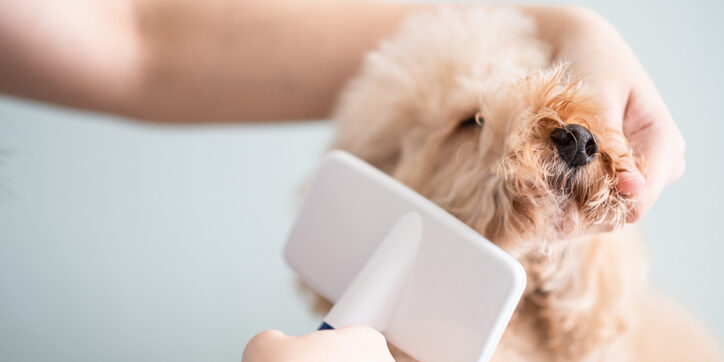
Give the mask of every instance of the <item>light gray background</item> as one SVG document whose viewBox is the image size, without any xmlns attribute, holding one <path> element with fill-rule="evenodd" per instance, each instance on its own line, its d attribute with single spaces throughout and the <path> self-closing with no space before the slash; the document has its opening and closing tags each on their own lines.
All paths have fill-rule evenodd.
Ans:
<svg viewBox="0 0 724 362">
<path fill-rule="evenodd" d="M 184 127 L 149 126 L 103 115 L 77 112 L 0 97 L 0 289 L 0 361 L 158 361 L 238 360 L 246 340 L 259 331 L 273 327 L 295 335 L 313 330 L 318 323 L 294 289 L 292 274 L 282 261 L 281 250 L 294 215 L 298 186 L 312 170 L 334 131 L 327 122 L 267 125 Z M 724 1 L 664 1 L 615 2 L 603 0 L 583 2 L 609 18 L 622 32 L 653 77 L 687 140 L 687 173 L 666 191 L 640 225 L 651 252 L 653 283 L 686 305 L 724 340 L 724 319 L 722 209 L 723 147 L 724 45 Z"/>
</svg>

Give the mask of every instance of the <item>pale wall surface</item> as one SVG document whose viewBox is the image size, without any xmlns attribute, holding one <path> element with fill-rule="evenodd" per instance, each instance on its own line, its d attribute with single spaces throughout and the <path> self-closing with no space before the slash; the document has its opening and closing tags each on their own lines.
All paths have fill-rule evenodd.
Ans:
<svg viewBox="0 0 724 362">
<path fill-rule="evenodd" d="M 106 116 L 76 112 L 0 98 L 0 146 L 4 154 L 0 161 L 0 361 L 160 361 L 239 360 L 244 343 L 256 332 L 272 327 L 296 334 L 313 330 L 319 321 L 311 315 L 294 289 L 292 275 L 280 256 L 284 240 L 293 219 L 298 185 L 310 174 L 333 132 L 329 123 L 317 123 L 257 126 L 157 127 L 133 123 Z M 724 158 L 722 145 L 724 104 L 724 28 L 721 24 L 724 8 L 722 1 L 675 2 L 631 2 L 591 1 L 585 2 L 608 17 L 623 33 L 652 75 L 687 139 L 687 175 L 667 190 L 641 225 L 652 255 L 652 282 L 696 312 L 724 340 L 724 239 L 722 235 Z"/>
</svg>

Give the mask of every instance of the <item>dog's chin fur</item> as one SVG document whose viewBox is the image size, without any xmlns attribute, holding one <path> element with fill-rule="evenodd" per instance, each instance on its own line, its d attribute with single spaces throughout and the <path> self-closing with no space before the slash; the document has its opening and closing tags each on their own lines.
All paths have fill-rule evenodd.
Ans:
<svg viewBox="0 0 724 362">
<path fill-rule="evenodd" d="M 625 360 L 632 352 L 622 352 L 635 322 L 635 298 L 643 280 L 642 261 L 635 237 L 625 237 L 622 233 L 594 234 L 590 230 L 621 229 L 631 200 L 616 192 L 617 172 L 633 165 L 646 166 L 632 157 L 632 149 L 622 134 L 599 123 L 595 89 L 590 89 L 583 81 L 570 77 L 565 63 L 554 62 L 550 47 L 537 38 L 536 23 L 511 9 L 491 8 L 457 10 L 446 8 L 409 17 L 399 32 L 366 57 L 361 73 L 344 90 L 336 111 L 340 131 L 334 147 L 350 151 L 420 192 L 520 260 L 528 272 L 528 288 L 495 357 L 506 360 L 534 360 L 523 353 L 530 347 L 541 360 L 607 360 Z M 583 125 L 596 135 L 599 151 L 590 164 L 573 169 L 560 159 L 549 137 L 554 129 L 569 124 Z"/>
</svg>

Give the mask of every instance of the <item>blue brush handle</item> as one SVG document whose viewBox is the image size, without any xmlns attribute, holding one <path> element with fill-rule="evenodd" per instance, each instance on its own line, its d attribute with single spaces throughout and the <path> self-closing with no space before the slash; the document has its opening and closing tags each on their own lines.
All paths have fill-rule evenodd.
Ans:
<svg viewBox="0 0 724 362">
<path fill-rule="evenodd" d="M 322 323 L 318 329 L 319 330 L 333 330 L 336 329 L 325 322 L 322 322 Z"/>
</svg>

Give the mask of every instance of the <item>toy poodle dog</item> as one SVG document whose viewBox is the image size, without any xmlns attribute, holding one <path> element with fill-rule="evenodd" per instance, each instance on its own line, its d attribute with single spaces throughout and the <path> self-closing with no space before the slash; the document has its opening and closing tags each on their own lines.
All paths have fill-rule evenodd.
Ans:
<svg viewBox="0 0 724 362">
<path fill-rule="evenodd" d="M 703 328 L 675 306 L 653 293 L 645 283 L 645 261 L 635 229 L 623 227 L 630 199 L 616 192 L 617 173 L 624 164 L 637 164 L 645 170 L 645 162 L 635 159 L 624 135 L 599 124 L 595 91 L 569 74 L 565 63 L 555 63 L 549 46 L 537 38 L 535 21 L 509 8 L 462 9 L 444 8 L 411 16 L 400 31 L 367 56 L 360 74 L 344 89 L 336 110 L 339 132 L 334 147 L 351 152 L 403 182 L 442 207 L 519 260 L 528 273 L 528 287 L 494 355 L 493 361 L 707 361 L 720 359 L 716 345 Z"/>
</svg>

